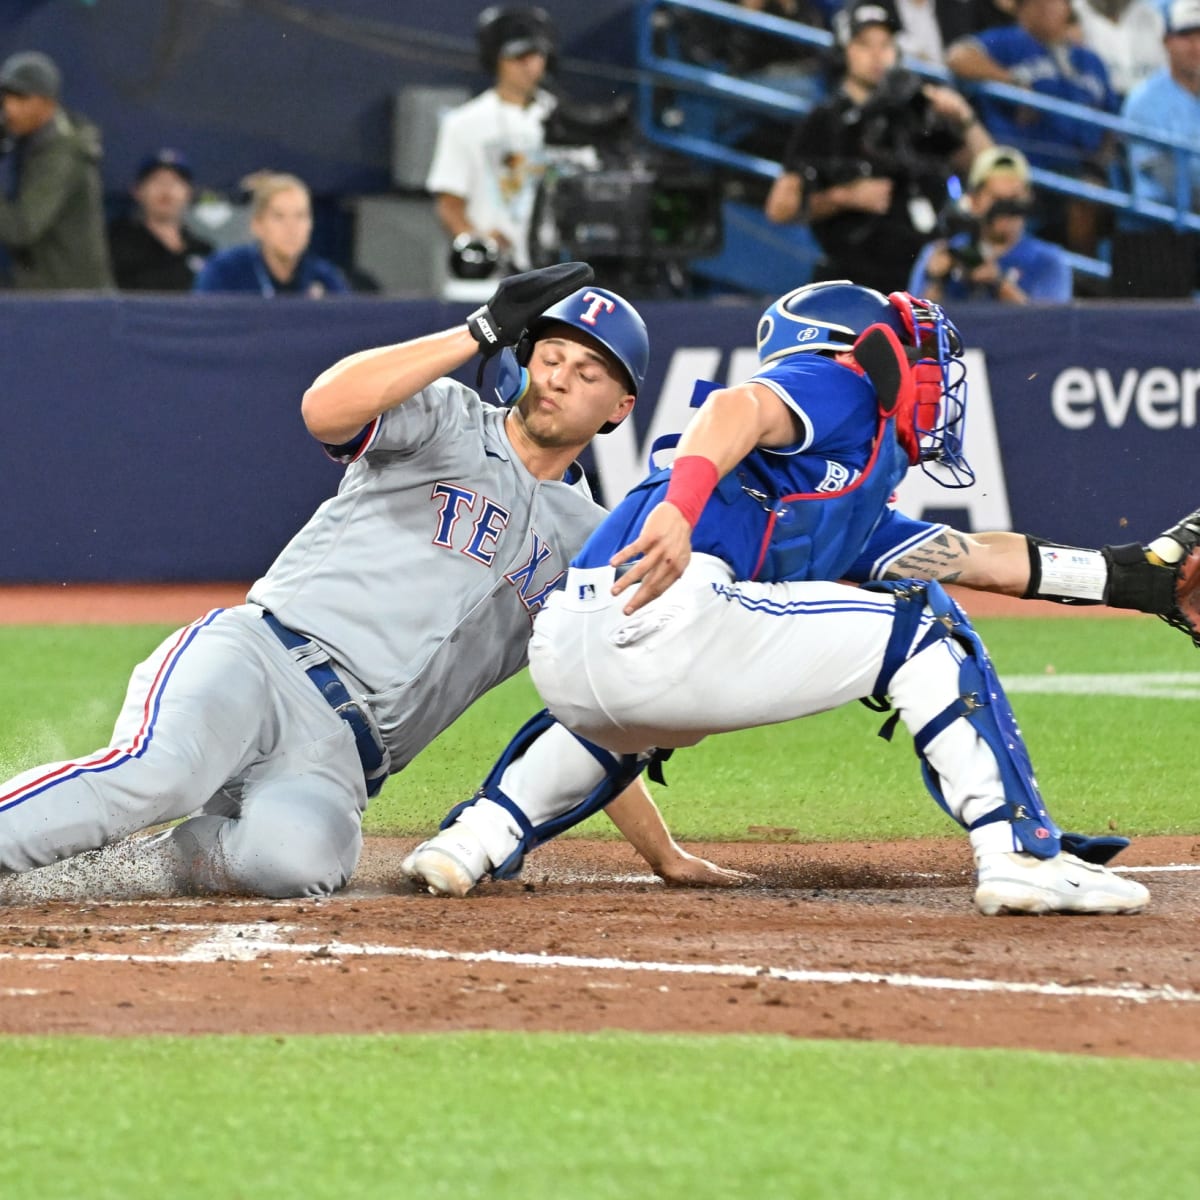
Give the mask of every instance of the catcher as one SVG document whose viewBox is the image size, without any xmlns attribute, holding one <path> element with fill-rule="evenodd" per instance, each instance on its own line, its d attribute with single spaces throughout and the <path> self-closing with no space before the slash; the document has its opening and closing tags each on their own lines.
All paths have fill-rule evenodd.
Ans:
<svg viewBox="0 0 1200 1200">
<path fill-rule="evenodd" d="M 886 507 L 887 496 L 910 466 L 919 464 L 949 486 L 966 486 L 974 478 L 960 451 L 966 387 L 958 350 L 927 358 L 899 319 L 903 310 L 934 308 L 901 293 L 889 297 L 839 281 L 800 288 L 769 307 L 759 324 L 758 346 L 763 368 L 754 385 L 769 388 L 797 413 L 798 436 L 792 464 L 809 459 L 809 479 L 769 521 L 758 561 L 739 564 L 739 579 L 757 578 L 783 538 L 793 543 L 789 578 L 863 581 L 916 578 L 1065 603 L 1104 604 L 1156 613 L 1197 640 L 1196 583 L 1200 512 L 1194 513 L 1144 549 L 1136 545 L 1081 550 L 1006 531 L 973 535 L 913 519 Z M 617 759 L 570 733 L 543 711 L 518 732 L 473 799 L 451 811 L 440 835 L 418 847 L 403 866 L 411 877 L 434 892 L 464 896 L 488 870 L 500 878 L 518 872 L 525 852 L 607 804 L 618 793 L 625 816 L 640 806 L 644 817 L 626 834 L 652 865 L 671 841 L 638 777 L 650 759 Z M 624 611 L 629 616 L 673 583 L 686 560 L 634 541 L 629 556 L 641 555 L 616 584 L 616 591 L 641 583 Z M 830 394 L 862 385 L 852 378 L 866 374 L 880 403 L 880 414 L 853 417 L 853 404 L 830 405 Z M 772 374 L 773 364 L 813 356 L 849 370 L 813 372 L 809 380 L 781 385 Z M 865 367 L 859 342 L 869 328 L 882 322 L 909 343 L 899 352 L 871 355 Z M 1085 859 L 1101 864 L 1129 843 L 1119 838 L 1090 839 L 1068 834 L 1064 843 Z M 880 415 L 888 404 L 909 410 L 907 423 Z M 702 400 L 716 385 L 698 385 Z"/>
</svg>

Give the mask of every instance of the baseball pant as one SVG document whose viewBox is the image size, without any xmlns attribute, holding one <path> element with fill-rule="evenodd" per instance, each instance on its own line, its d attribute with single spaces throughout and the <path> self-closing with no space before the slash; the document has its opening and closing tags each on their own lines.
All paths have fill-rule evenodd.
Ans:
<svg viewBox="0 0 1200 1200">
<path fill-rule="evenodd" d="M 23 872 L 94 849 L 154 825 L 198 813 L 139 847 L 186 892 L 244 892 L 271 896 L 320 895 L 345 885 L 362 851 L 361 817 L 368 799 L 353 734 L 262 621 L 257 607 L 244 606 L 212 613 L 170 636 L 134 671 L 109 746 L 80 758 L 34 768 L 0 786 L 0 872 Z"/>
</svg>

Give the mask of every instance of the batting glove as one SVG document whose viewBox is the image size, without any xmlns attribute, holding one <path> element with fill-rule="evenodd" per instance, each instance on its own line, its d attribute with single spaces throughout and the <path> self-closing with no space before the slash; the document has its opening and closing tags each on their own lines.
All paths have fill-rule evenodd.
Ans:
<svg viewBox="0 0 1200 1200">
<path fill-rule="evenodd" d="M 501 281 L 490 300 L 467 318 L 468 329 L 479 344 L 483 358 L 489 358 L 503 348 L 516 346 L 532 320 L 545 310 L 594 279 L 594 272 L 590 265 L 582 262 L 570 262 L 550 266 L 510 276 Z"/>
</svg>

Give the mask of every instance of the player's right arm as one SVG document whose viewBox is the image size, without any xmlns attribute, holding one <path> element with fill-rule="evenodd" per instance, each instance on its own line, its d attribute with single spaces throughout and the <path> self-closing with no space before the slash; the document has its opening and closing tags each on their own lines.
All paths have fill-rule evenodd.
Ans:
<svg viewBox="0 0 1200 1200">
<path fill-rule="evenodd" d="M 362 351 L 348 356 L 322 372 L 304 394 L 301 409 L 306 426 L 318 441 L 332 446 L 347 443 L 380 414 L 400 404 L 434 382 L 465 364 L 479 351 L 479 344 L 465 325 L 393 345 Z"/>
<path fill-rule="evenodd" d="M 632 561 L 632 565 L 612 586 L 616 596 L 635 584 L 641 585 L 623 609 L 629 615 L 664 592 L 684 572 L 691 554 L 691 533 L 709 496 L 719 481 L 756 447 L 784 447 L 798 441 L 798 418 L 771 389 L 759 383 L 750 382 L 712 392 L 684 431 L 679 443 L 666 498 L 649 513 L 636 539 L 618 552 L 611 560 L 614 567 Z"/>
<path fill-rule="evenodd" d="M 387 347 L 363 351 L 346 357 L 322 373 L 307 390 L 302 401 L 302 417 L 313 436 L 326 445 L 342 446 L 350 442 L 375 418 L 414 396 L 440 378 L 467 363 L 477 352 L 489 357 L 517 344 L 533 318 L 593 279 L 593 269 L 583 262 L 561 263 L 504 278 L 486 304 L 469 316 L 463 325 Z"/>
</svg>

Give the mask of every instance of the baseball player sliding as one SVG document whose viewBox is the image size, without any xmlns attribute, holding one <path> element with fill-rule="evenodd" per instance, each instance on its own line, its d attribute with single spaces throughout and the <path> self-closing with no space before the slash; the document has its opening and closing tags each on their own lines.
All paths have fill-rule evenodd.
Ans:
<svg viewBox="0 0 1200 1200">
<path fill-rule="evenodd" d="M 519 869 L 524 853 L 620 794 L 661 751 L 694 743 L 710 733 L 791 719 L 857 699 L 890 700 L 913 734 L 930 791 L 969 834 L 978 864 L 976 903 L 981 912 L 1134 912 L 1148 903 L 1147 890 L 1101 866 L 1123 842 L 1061 834 L 1045 810 L 1013 715 L 984 649 L 967 619 L 936 582 L 877 583 L 861 591 L 816 581 L 884 573 L 919 556 L 926 575 L 958 556 L 962 582 L 1066 599 L 1117 599 L 1131 608 L 1174 601 L 1175 571 L 1125 547 L 1076 552 L 1077 575 L 1050 574 L 1057 559 L 1044 544 L 1012 533 L 980 541 L 892 514 L 885 502 L 908 468 L 919 463 L 942 482 L 961 487 L 973 478 L 960 450 L 966 391 L 959 334 L 939 307 L 899 292 L 889 297 L 843 282 L 802 287 L 770 306 L 759 325 L 761 371 L 744 385 L 710 391 L 682 438 L 673 468 L 653 471 L 610 515 L 574 560 L 565 586 L 535 623 L 530 670 L 549 707 L 520 731 L 474 799 L 452 811 L 439 835 L 419 847 L 404 864 L 409 875 L 438 893 L 464 895 L 487 870 L 501 877 Z M 1154 545 L 1175 560 L 1196 541 L 1195 515 Z"/>
<path fill-rule="evenodd" d="M 512 276 L 460 327 L 346 357 L 319 376 L 303 397 L 302 416 L 313 435 L 347 470 L 339 489 L 295 536 L 239 607 L 212 612 L 172 635 L 134 672 L 109 745 L 84 758 L 33 768 L 0 786 L 0 873 L 46 868 L 83 889 L 120 886 L 135 893 L 240 892 L 276 897 L 325 894 L 345 885 L 360 856 L 362 813 L 389 773 L 399 771 L 478 697 L 525 665 L 531 620 L 602 516 L 574 459 L 594 435 L 628 416 L 646 371 L 649 343 L 639 314 L 617 294 L 589 286 L 591 267 L 577 262 Z M 494 405 L 446 375 L 477 355 L 501 355 L 502 388 L 512 407 Z M 659 865 L 668 877 L 719 879 L 727 873 L 676 848 Z M 162 833 L 96 851 L 129 834 L 181 817 L 190 818 Z"/>
</svg>

